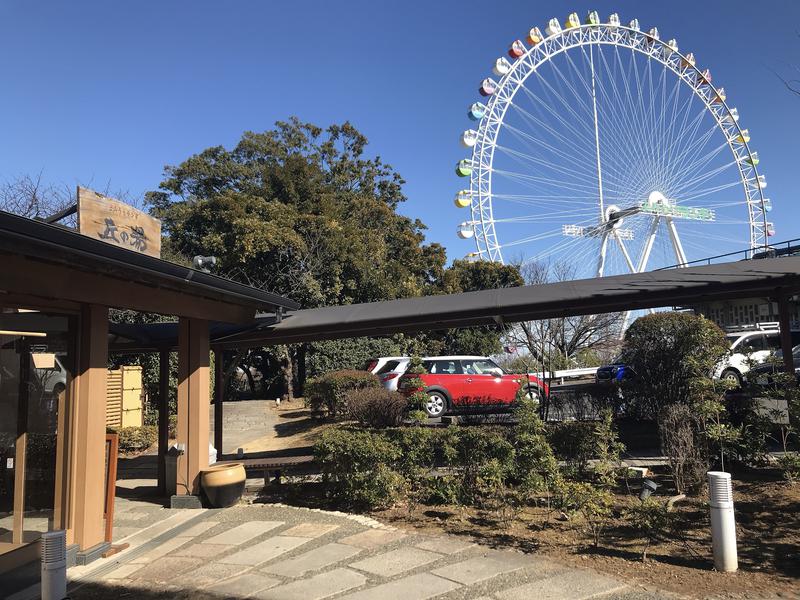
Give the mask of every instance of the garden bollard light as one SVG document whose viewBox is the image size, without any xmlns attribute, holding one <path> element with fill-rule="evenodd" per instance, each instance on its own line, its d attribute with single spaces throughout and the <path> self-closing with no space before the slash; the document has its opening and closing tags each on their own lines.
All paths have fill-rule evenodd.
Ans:
<svg viewBox="0 0 800 600">
<path fill-rule="evenodd" d="M 653 481 L 649 479 L 643 479 L 642 483 L 642 487 L 640 491 L 639 497 L 640 501 L 643 501 L 650 497 L 656 490 L 658 488 L 658 484 Z"/>
<path fill-rule="evenodd" d="M 710 508 L 714 565 L 718 571 L 727 572 L 733 572 L 737 570 L 738 566 L 735 521 L 732 492 L 731 477 L 729 473 L 712 471 L 707 473 L 709 485 L 710 499 Z"/>
<path fill-rule="evenodd" d="M 43 533 L 41 537 L 41 600 L 63 600 L 66 596 L 67 581 L 66 574 L 66 533 L 63 529 Z"/>
</svg>

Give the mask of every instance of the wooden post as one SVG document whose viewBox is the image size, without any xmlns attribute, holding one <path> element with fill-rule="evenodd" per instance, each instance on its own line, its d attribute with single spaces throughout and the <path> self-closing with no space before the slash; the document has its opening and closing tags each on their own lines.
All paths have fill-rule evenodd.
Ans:
<svg viewBox="0 0 800 600">
<path fill-rule="evenodd" d="M 792 351 L 791 323 L 789 295 L 783 294 L 777 298 L 778 304 L 779 320 L 781 339 L 781 347 L 783 358 L 785 372 L 792 377 L 791 381 L 794 381 L 795 372 Z"/>
<path fill-rule="evenodd" d="M 221 458 L 223 454 L 223 417 L 225 389 L 224 350 L 220 348 L 214 348 L 214 364 L 215 368 L 214 375 L 214 445 L 217 451 L 217 455 Z"/>
<path fill-rule="evenodd" d="M 73 466 L 73 499 L 70 503 L 72 517 L 68 522 L 74 523 L 75 539 L 81 550 L 87 550 L 104 542 L 105 533 L 103 524 L 104 500 L 106 413 L 106 395 L 108 352 L 108 308 L 95 305 L 84 305 L 81 312 L 80 335 L 78 358 L 78 373 L 76 379 L 75 420 Z"/>
<path fill-rule="evenodd" d="M 30 352 L 28 343 L 22 340 L 18 343 L 19 361 L 19 373 L 17 419 L 17 434 L 15 444 L 14 467 L 14 488 L 12 538 L 12 542 L 18 545 L 23 543 L 26 477 L 27 473 L 27 442 L 29 403 L 30 369 Z"/>
<path fill-rule="evenodd" d="M 170 365 L 170 353 L 169 349 L 162 349 L 159 353 L 159 378 L 158 415 L 158 489 L 161 494 L 166 494 L 166 454 L 169 442 L 169 387 Z"/>
<path fill-rule="evenodd" d="M 106 434 L 107 467 L 106 478 L 106 486 L 105 509 L 104 515 L 105 521 L 105 541 L 111 544 L 113 536 L 114 506 L 115 502 L 115 486 L 117 478 L 118 448 L 119 435 L 116 433 Z"/>
<path fill-rule="evenodd" d="M 181 318 L 179 322 L 179 352 L 177 442 L 183 453 L 177 457 L 177 495 L 200 495 L 199 481 L 200 471 L 208 467 L 209 449 L 209 423 L 210 401 L 209 355 L 210 351 L 208 321 L 199 319 Z"/>
</svg>

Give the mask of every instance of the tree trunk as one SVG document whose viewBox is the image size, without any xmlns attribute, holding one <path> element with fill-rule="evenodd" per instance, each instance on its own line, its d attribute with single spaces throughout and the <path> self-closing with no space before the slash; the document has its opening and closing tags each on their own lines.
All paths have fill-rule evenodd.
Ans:
<svg viewBox="0 0 800 600">
<path fill-rule="evenodd" d="M 284 382 L 286 390 L 286 397 L 287 401 L 291 401 L 294 399 L 293 386 L 293 368 L 291 350 L 289 346 L 281 346 L 281 359 L 284 378 Z"/>
<path fill-rule="evenodd" d="M 307 344 L 303 343 L 297 347 L 297 361 L 296 378 L 298 385 L 296 392 L 303 397 L 304 394 L 304 388 L 306 380 L 306 366 Z"/>
</svg>

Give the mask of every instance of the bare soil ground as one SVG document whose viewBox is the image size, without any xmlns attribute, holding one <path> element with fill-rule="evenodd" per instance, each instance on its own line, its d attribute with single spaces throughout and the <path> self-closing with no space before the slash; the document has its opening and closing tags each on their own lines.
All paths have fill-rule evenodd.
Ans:
<svg viewBox="0 0 800 600">
<path fill-rule="evenodd" d="M 650 545 L 645 562 L 641 558 L 645 541 L 622 516 L 622 508 L 636 501 L 635 497 L 620 494 L 617 498 L 615 516 L 608 525 L 599 549 L 592 547 L 590 536 L 580 518 L 562 522 L 557 513 L 535 508 L 526 509 L 506 523 L 493 512 L 447 506 L 398 507 L 373 514 L 380 520 L 400 527 L 470 536 L 490 546 L 511 547 L 552 557 L 569 564 L 594 568 L 635 584 L 655 587 L 693 598 L 721 597 L 738 598 L 800 598 L 800 485 L 792 486 L 759 473 L 734 480 L 740 571 L 732 575 L 713 571 L 708 505 L 701 499 L 690 498 L 675 505 L 679 533 L 668 535 Z"/>
</svg>

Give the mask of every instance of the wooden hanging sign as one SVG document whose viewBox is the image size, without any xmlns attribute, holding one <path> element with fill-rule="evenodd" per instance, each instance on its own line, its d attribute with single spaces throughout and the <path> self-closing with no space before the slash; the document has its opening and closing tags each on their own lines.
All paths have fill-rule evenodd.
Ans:
<svg viewBox="0 0 800 600">
<path fill-rule="evenodd" d="M 78 225 L 79 232 L 86 236 L 101 240 L 119 247 L 160 258 L 161 242 L 161 224 L 159 220 L 121 201 L 101 195 L 87 188 L 77 187 Z"/>
</svg>

